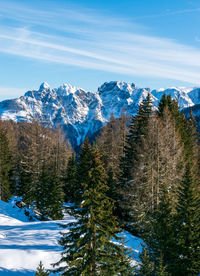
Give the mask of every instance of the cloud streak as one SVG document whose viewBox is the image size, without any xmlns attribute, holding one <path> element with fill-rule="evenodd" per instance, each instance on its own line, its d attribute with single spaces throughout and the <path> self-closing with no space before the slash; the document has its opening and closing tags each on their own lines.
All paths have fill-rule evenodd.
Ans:
<svg viewBox="0 0 200 276">
<path fill-rule="evenodd" d="M 0 21 L 0 52 L 51 63 L 63 64 L 69 66 L 76 66 L 93 70 L 99 70 L 133 76 L 152 77 L 177 80 L 194 84 L 200 84 L 200 49 L 185 45 L 172 40 L 158 37 L 147 36 L 142 34 L 143 28 L 124 19 L 111 18 L 91 10 L 74 9 L 73 7 L 68 7 L 63 10 L 57 9 L 40 11 L 21 6 L 10 6 L 4 2 L 0 2 L 1 6 L 0 13 L 2 19 L 9 19 L 9 25 L 3 20 Z"/>
<path fill-rule="evenodd" d="M 175 11 L 171 10 L 167 10 L 161 13 L 155 14 L 146 15 L 142 16 L 135 17 L 134 19 L 138 19 L 151 18 L 156 18 L 174 15 L 185 14 L 198 13 L 200 12 L 200 8 L 193 8 L 195 9 L 190 9 L 174 10 Z"/>
</svg>

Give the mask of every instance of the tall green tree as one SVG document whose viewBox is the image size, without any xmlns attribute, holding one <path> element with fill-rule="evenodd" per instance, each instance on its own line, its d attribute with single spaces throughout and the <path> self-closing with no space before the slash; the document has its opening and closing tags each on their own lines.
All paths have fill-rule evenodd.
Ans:
<svg viewBox="0 0 200 276">
<path fill-rule="evenodd" d="M 120 243 L 121 239 L 117 235 L 120 231 L 116 218 L 112 215 L 113 201 L 105 195 L 108 188 L 106 184 L 106 176 L 101 159 L 101 155 L 96 147 L 90 148 L 87 142 L 87 150 L 89 151 L 86 155 L 86 143 L 84 147 L 84 155 L 90 157 L 87 161 L 88 168 L 85 172 L 85 177 L 84 182 L 81 183 L 84 188 L 80 203 L 70 208 L 68 211 L 71 215 L 75 217 L 76 221 L 69 224 L 67 226 L 69 230 L 67 233 L 62 233 L 62 236 L 59 242 L 63 248 L 62 256 L 59 262 L 54 265 L 63 265 L 56 270 L 64 275 L 81 275 L 85 276 L 108 275 L 132 275 L 132 269 L 128 258 L 126 255 L 126 250 L 124 246 L 113 242 L 113 238 Z"/>
<path fill-rule="evenodd" d="M 88 171 L 90 170 L 91 166 L 91 145 L 90 145 L 88 137 L 87 136 L 81 148 L 80 154 L 77 165 L 77 171 L 76 182 L 77 180 L 76 186 L 76 190 L 74 194 L 74 202 L 76 203 L 80 203 L 82 199 L 82 194 L 84 193 L 85 187 L 85 183 L 87 183 L 88 179 Z"/>
<path fill-rule="evenodd" d="M 134 180 L 133 169 L 137 162 L 140 154 L 139 152 L 142 145 L 142 140 L 147 134 L 149 119 L 152 113 L 152 109 L 151 98 L 150 94 L 148 94 L 146 99 L 144 99 L 140 105 L 139 110 L 137 115 L 133 117 L 129 129 L 128 133 L 126 137 L 126 142 L 124 148 L 124 153 L 121 158 L 120 167 L 120 172 L 117 190 L 118 192 L 118 199 L 116 202 L 116 213 L 118 217 L 125 227 L 133 233 L 133 229 L 129 229 L 130 221 L 132 224 L 132 209 L 130 206 L 130 201 L 127 200 L 127 197 L 131 197 L 133 201 L 135 200 L 133 192 L 134 188 Z M 139 234 L 137 229 L 134 229 L 134 234 L 137 235 Z"/>
<path fill-rule="evenodd" d="M 61 184 L 59 180 L 59 178 L 56 174 L 55 164 L 53 164 L 49 167 L 46 166 L 48 165 L 43 164 L 43 166 L 41 174 L 39 178 L 39 182 L 37 190 L 36 200 L 36 204 L 37 210 L 41 213 L 42 217 L 42 219 L 49 217 L 53 219 L 62 219 L 63 217 L 62 211 L 63 197 L 63 192 Z"/>
<path fill-rule="evenodd" d="M 198 275 L 200 271 L 200 194 L 198 185 L 199 185 L 192 172 L 192 165 L 188 164 L 186 168 L 185 174 L 181 185 L 178 191 L 179 197 L 177 208 L 177 213 L 174 220 L 175 222 L 174 227 L 176 236 L 176 246 L 173 252 L 171 253 L 175 253 L 174 260 L 174 266 L 173 275 Z"/>
<path fill-rule="evenodd" d="M 161 254 L 159 262 L 156 268 L 156 271 L 155 276 L 168 276 L 172 275 L 167 271 L 167 267 L 168 266 L 164 265 L 162 254 Z"/>
<path fill-rule="evenodd" d="M 121 163 L 120 165 L 121 169 L 120 182 L 121 186 L 124 186 L 127 182 L 128 181 L 132 179 L 132 175 L 131 171 L 133 166 L 134 166 L 134 161 L 137 160 L 137 149 L 139 146 L 141 142 L 141 137 L 145 136 L 147 133 L 147 128 L 149 120 L 149 118 L 152 112 L 152 106 L 151 97 L 149 93 L 147 96 L 142 102 L 139 107 L 139 110 L 137 115 L 133 117 L 131 122 L 129 126 L 128 135 L 127 133 L 126 140 L 124 149 L 124 153 L 121 159 Z"/>
<path fill-rule="evenodd" d="M 49 276 L 49 273 L 46 272 L 41 261 L 40 260 L 39 266 L 38 264 L 37 271 L 35 272 L 35 276 Z"/>
<path fill-rule="evenodd" d="M 75 196 L 79 186 L 77 182 L 77 166 L 74 152 L 70 158 L 69 158 L 67 166 L 66 174 L 63 179 L 64 185 L 65 200 L 66 202 L 70 201 L 71 202 L 75 202 L 76 200 Z"/>
<path fill-rule="evenodd" d="M 137 276 L 154 276 L 154 264 L 151 259 L 147 248 L 145 247 L 143 247 L 143 249 L 140 255 L 140 262 L 141 260 L 140 265 L 138 271 L 136 273 Z"/>
<path fill-rule="evenodd" d="M 162 192 L 162 196 L 158 207 L 156 211 L 151 214 L 151 226 L 148 232 L 146 232 L 144 236 L 144 240 L 148 247 L 151 254 L 151 258 L 154 262 L 156 268 L 161 271 L 166 272 L 170 271 L 175 262 L 174 258 L 173 253 L 176 247 L 175 233 L 174 222 L 174 216 L 172 211 L 172 207 L 170 198 L 169 193 L 166 186 L 166 190 Z"/>
<path fill-rule="evenodd" d="M 9 144 L 7 136 L 6 131 L 2 129 L 0 129 L 0 200 L 7 201 L 10 197 L 10 196 L 11 170 L 12 166 L 11 161 L 11 156 L 9 148 Z"/>
</svg>

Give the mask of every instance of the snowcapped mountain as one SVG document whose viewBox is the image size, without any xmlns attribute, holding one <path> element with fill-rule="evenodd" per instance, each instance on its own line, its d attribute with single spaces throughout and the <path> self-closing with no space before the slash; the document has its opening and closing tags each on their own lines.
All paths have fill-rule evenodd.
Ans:
<svg viewBox="0 0 200 276">
<path fill-rule="evenodd" d="M 0 102 L 0 116 L 2 120 L 9 119 L 16 121 L 25 121 L 29 122 L 34 118 L 40 121 L 43 125 L 52 126 L 52 127 L 61 125 L 67 133 L 69 138 L 73 145 L 80 145 L 84 139 L 86 135 L 91 136 L 101 128 L 109 119 L 112 113 L 117 118 L 123 113 L 130 115 L 136 114 L 139 105 L 143 99 L 147 96 L 148 92 L 151 93 L 154 106 L 156 107 L 163 94 L 171 95 L 173 98 L 177 99 L 180 109 L 191 107 L 200 103 L 200 88 L 195 88 L 173 87 L 165 89 L 161 89 L 139 88 L 133 83 L 128 83 L 115 81 L 105 82 L 102 86 L 98 88 L 97 92 L 88 92 L 80 88 L 75 87 L 68 84 L 64 84 L 57 88 L 52 89 L 46 82 L 42 83 L 39 89 L 26 92 L 23 96 L 17 99 L 7 100 Z"/>
</svg>

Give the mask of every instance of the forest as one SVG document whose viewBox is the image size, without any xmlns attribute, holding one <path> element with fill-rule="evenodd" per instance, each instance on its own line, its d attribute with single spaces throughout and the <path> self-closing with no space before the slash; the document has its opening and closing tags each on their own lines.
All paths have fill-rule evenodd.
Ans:
<svg viewBox="0 0 200 276">
<path fill-rule="evenodd" d="M 63 250 L 60 261 L 52 265 L 52 271 L 46 271 L 41 262 L 35 275 L 48 275 L 53 272 L 62 275 L 81 275 L 85 276 L 108 275 L 145 275 L 153 276 L 198 275 L 200 271 L 200 159 L 199 133 L 197 131 L 197 124 L 191 113 L 188 119 L 179 110 L 177 102 L 165 94 L 160 101 L 157 109 L 152 108 L 150 93 L 140 104 L 137 115 L 128 118 L 124 113 L 119 119 L 111 115 L 110 122 L 102 128 L 92 143 L 86 136 L 86 140 L 76 153 L 67 141 L 61 128 L 51 129 L 41 126 L 36 120 L 31 123 L 17 123 L 10 121 L 0 121 L 0 199 L 7 202 L 12 195 L 21 196 L 27 206 L 32 206 L 39 214 L 41 220 L 61 220 L 63 216 L 63 210 L 75 218 L 74 222 L 67 225 L 61 225 L 63 229 L 68 228 L 69 232 L 63 231 L 58 242 L 62 246 Z M 117 235 L 124 230 L 143 240 L 143 248 L 138 266 L 133 266 L 131 262 L 132 253 L 125 245 L 123 240 Z"/>
</svg>

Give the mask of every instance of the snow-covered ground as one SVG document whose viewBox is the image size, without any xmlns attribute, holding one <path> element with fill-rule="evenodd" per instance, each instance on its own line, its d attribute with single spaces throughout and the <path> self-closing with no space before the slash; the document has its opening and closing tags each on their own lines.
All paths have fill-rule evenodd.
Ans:
<svg viewBox="0 0 200 276">
<path fill-rule="evenodd" d="M 60 259 L 61 247 L 56 243 L 60 235 L 61 228 L 59 227 L 59 223 L 67 223 L 73 219 L 65 215 L 64 221 L 43 221 L 29 222 L 22 209 L 15 207 L 10 203 L 6 203 L 0 200 L 0 275 L 8 276 L 9 275 L 18 276 L 22 275 L 27 276 L 31 276 L 35 275 L 34 272 L 40 261 L 42 261 L 45 268 L 51 268 L 51 264 L 54 263 Z M 127 246 L 131 247 L 135 253 L 135 260 L 138 260 L 138 253 L 141 248 L 141 241 L 127 233 L 123 233 L 127 242 Z"/>
</svg>

